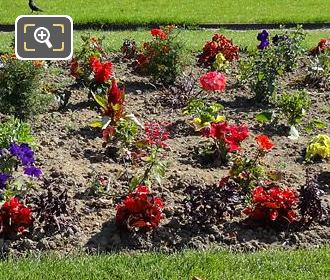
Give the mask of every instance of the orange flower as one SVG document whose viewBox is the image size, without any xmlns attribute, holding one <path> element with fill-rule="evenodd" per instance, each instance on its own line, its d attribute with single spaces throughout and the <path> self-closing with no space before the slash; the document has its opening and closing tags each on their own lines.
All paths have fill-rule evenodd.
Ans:
<svg viewBox="0 0 330 280">
<path fill-rule="evenodd" d="M 255 137 L 255 139 L 260 148 L 261 149 L 265 151 L 267 151 L 271 150 L 274 146 L 273 142 L 270 140 L 268 136 L 264 135 L 259 135 Z"/>
</svg>

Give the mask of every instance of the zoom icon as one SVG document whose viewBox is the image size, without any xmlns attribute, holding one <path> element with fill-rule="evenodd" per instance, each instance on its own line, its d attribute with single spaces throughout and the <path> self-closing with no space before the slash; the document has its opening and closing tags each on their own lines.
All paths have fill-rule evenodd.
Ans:
<svg viewBox="0 0 330 280">
<path fill-rule="evenodd" d="M 15 26 L 15 51 L 17 58 L 24 60 L 66 60 L 72 58 L 73 48 L 73 23 L 71 17 L 67 16 L 21 16 L 16 19 Z"/>
</svg>

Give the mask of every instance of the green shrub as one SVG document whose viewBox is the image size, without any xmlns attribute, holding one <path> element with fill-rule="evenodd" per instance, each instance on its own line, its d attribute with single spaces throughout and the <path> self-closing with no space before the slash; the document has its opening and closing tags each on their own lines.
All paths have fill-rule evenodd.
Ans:
<svg viewBox="0 0 330 280">
<path fill-rule="evenodd" d="M 153 39 L 149 42 L 143 43 L 142 53 L 139 54 L 137 60 L 137 70 L 143 74 L 151 76 L 153 80 L 167 84 L 173 84 L 178 76 L 181 72 L 183 63 L 183 45 L 177 40 L 177 32 L 173 26 L 168 26 L 161 29 L 152 29 L 151 32 Z"/>
<path fill-rule="evenodd" d="M 301 57 L 304 51 L 302 47 L 302 43 L 305 38 L 305 33 L 300 26 L 296 30 L 290 31 L 283 31 L 272 38 L 272 44 L 265 48 L 251 54 L 245 59 L 243 59 L 240 63 L 241 80 L 249 85 L 252 91 L 255 95 L 255 99 L 259 102 L 264 101 L 268 102 L 273 95 L 275 94 L 279 78 L 287 72 L 291 72 L 297 67 L 299 58 Z"/>
<path fill-rule="evenodd" d="M 272 48 L 269 48 L 262 51 L 258 51 L 252 54 L 247 58 L 240 61 L 240 75 L 241 79 L 244 83 L 248 84 L 255 96 L 256 101 L 260 102 L 264 101 L 268 102 L 273 95 L 276 91 L 278 81 L 279 77 L 284 73 L 284 67 L 279 62 L 278 58 L 276 54 Z"/>
<path fill-rule="evenodd" d="M 286 119 L 289 126 L 295 125 L 300 123 L 308 111 L 311 105 L 311 101 L 309 95 L 306 91 L 297 91 L 290 93 L 284 92 L 284 93 L 276 97 L 275 104 L 279 109 L 280 114 Z"/>
<path fill-rule="evenodd" d="M 9 147 L 10 143 L 15 142 L 19 144 L 23 143 L 30 144 L 30 145 L 34 143 L 34 138 L 31 133 L 31 130 L 30 125 L 17 119 L 13 118 L 12 118 L 7 121 L 0 123 L 0 149 Z"/>
<path fill-rule="evenodd" d="M 29 61 L 22 61 L 14 58 L 4 59 L 3 65 L 0 69 L 0 113 L 11 115 L 23 120 L 27 119 L 45 110 L 51 99 L 51 95 L 43 94 L 41 88 L 41 83 L 43 68 Z"/>
</svg>

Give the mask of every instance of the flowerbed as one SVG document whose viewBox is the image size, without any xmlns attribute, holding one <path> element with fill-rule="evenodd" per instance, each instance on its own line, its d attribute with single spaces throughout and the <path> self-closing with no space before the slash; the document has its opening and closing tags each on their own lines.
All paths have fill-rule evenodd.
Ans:
<svg viewBox="0 0 330 280">
<path fill-rule="evenodd" d="M 71 98 L 60 104 L 62 109 L 37 115 L 30 123 L 35 140 L 26 136 L 26 129 L 18 135 L 7 133 L 14 129 L 0 128 L 6 138 L 0 138 L 2 145 L 1 159 L 11 164 L 9 169 L 1 169 L 0 186 L 3 190 L 1 221 L 2 252 L 53 249 L 68 251 L 74 248 L 86 247 L 91 250 L 140 249 L 174 250 L 190 246 L 200 248 L 215 246 L 247 250 L 284 246 L 290 247 L 315 245 L 329 243 L 329 125 L 330 117 L 327 100 L 330 96 L 329 86 L 321 83 L 311 85 L 299 77 L 309 75 L 308 64 L 327 52 L 323 40 L 313 51 L 306 50 L 296 55 L 305 63 L 294 62 L 286 71 L 286 75 L 276 73 L 276 81 L 280 81 L 260 104 L 250 83 L 242 83 L 241 72 L 260 58 L 268 67 L 274 51 L 287 55 L 285 42 L 294 43 L 289 35 L 280 34 L 271 42 L 265 32 L 257 37 L 262 44 L 251 54 L 243 52 L 229 40 L 218 35 L 213 38 L 218 46 L 199 63 L 185 66 L 182 79 L 161 81 L 136 68 L 136 61 L 141 62 L 141 54 L 146 55 L 146 46 L 138 47 L 126 41 L 123 48 L 124 54 L 107 54 L 98 38 L 85 38 L 84 50 L 70 63 L 49 63 L 44 82 L 58 89 L 49 92 L 61 100 L 63 92 L 70 91 Z M 151 44 L 164 47 L 166 57 L 170 51 L 173 41 L 167 42 L 168 34 L 160 29 L 151 30 Z M 214 67 L 219 52 L 224 56 L 225 67 Z M 166 73 L 164 60 L 160 59 L 156 64 Z M 276 40 L 283 41 L 280 49 Z M 2 116 L 4 125 L 8 116 Z M 19 180 L 23 176 L 28 182 Z"/>
</svg>

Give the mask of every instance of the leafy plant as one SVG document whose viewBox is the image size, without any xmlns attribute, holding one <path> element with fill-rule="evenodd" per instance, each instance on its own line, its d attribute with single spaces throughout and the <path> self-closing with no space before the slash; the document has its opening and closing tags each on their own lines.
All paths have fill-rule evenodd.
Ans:
<svg viewBox="0 0 330 280">
<path fill-rule="evenodd" d="M 194 118 L 193 121 L 196 130 L 199 130 L 210 125 L 212 123 L 216 123 L 221 122 L 225 120 L 224 116 L 219 115 L 219 112 L 224 108 L 221 104 L 217 103 L 213 103 L 209 105 L 202 100 L 200 99 L 195 98 L 191 99 L 188 105 L 184 110 L 184 114 L 188 114 L 192 116 Z"/>
<path fill-rule="evenodd" d="M 161 99 L 157 99 L 156 102 L 161 102 L 164 106 L 168 106 L 171 108 L 181 108 L 186 107 L 188 103 L 194 96 L 195 95 L 194 90 L 196 82 L 196 79 L 191 75 L 193 74 L 184 74 L 178 78 L 174 84 L 163 89 Z"/>
<path fill-rule="evenodd" d="M 324 207 L 323 207 L 321 198 L 322 192 L 317 181 L 316 176 L 312 176 L 310 173 L 310 170 L 307 170 L 306 175 L 306 183 L 302 186 L 299 191 L 299 198 L 300 196 L 298 208 L 301 215 L 301 221 L 300 221 L 303 225 L 308 226 L 313 222 L 317 222 L 321 220 L 323 215 L 325 211 Z"/>
<path fill-rule="evenodd" d="M 178 76 L 181 72 L 183 62 L 182 57 L 182 52 L 183 48 L 181 43 L 177 39 L 175 28 L 174 26 L 167 26 L 160 29 L 152 29 L 151 34 L 153 37 L 152 41 L 144 43 L 140 54 L 138 55 L 136 63 L 136 69 L 143 74 L 150 75 L 155 81 L 159 81 L 165 84 L 173 84 Z"/>
<path fill-rule="evenodd" d="M 31 129 L 29 124 L 21 121 L 19 119 L 11 118 L 10 119 L 4 122 L 0 123 L 0 148 L 8 148 L 11 142 L 22 143 L 33 144 L 35 140 L 31 133 Z"/>
<path fill-rule="evenodd" d="M 276 54 L 271 47 L 267 49 L 250 54 L 247 58 L 240 60 L 240 78 L 243 83 L 247 83 L 255 95 L 255 99 L 259 102 L 264 101 L 269 102 L 270 98 L 273 96 L 276 91 L 278 80 L 280 76 L 284 74 L 284 66 L 279 63 L 278 58 Z"/>
<path fill-rule="evenodd" d="M 91 58 L 93 58 L 104 61 L 108 60 L 108 56 L 104 50 L 103 45 L 103 38 L 92 37 L 83 35 L 81 38 L 83 42 L 80 49 L 76 53 L 70 64 L 70 71 L 71 75 L 75 78 L 78 84 L 83 84 L 88 87 L 92 81 L 93 69 L 91 63 Z"/>
<path fill-rule="evenodd" d="M 311 101 L 309 95 L 306 91 L 296 91 L 291 93 L 285 92 L 277 96 L 275 100 L 275 105 L 279 108 L 279 112 L 285 117 L 289 126 L 293 126 L 299 124 L 308 111 L 311 105 Z"/>
<path fill-rule="evenodd" d="M 316 136 L 310 141 L 310 142 L 307 147 L 306 156 L 306 160 L 308 160 L 308 161 L 313 159 L 320 158 L 326 159 L 330 158 L 330 138 L 328 135 L 324 134 L 320 134 Z"/>
<path fill-rule="evenodd" d="M 305 78 L 305 82 L 309 84 L 311 84 L 315 86 L 321 86 L 323 85 L 327 87 L 329 85 L 330 69 L 330 48 L 327 48 L 318 55 L 311 58 L 307 69 L 307 73 Z"/>
<path fill-rule="evenodd" d="M 165 175 L 167 169 L 168 163 L 163 159 L 163 155 L 164 149 L 169 148 L 165 142 L 169 139 L 169 133 L 166 129 L 166 126 L 160 123 L 154 122 L 149 122 L 144 124 L 144 134 L 142 139 L 136 143 L 137 147 L 141 150 L 144 150 L 145 152 L 140 152 L 143 156 L 142 161 L 143 159 L 144 164 L 142 169 L 133 177 L 130 183 L 130 188 L 131 190 L 135 188 L 140 185 L 146 185 L 150 187 L 155 181 L 161 184 L 161 180 Z"/>
<path fill-rule="evenodd" d="M 41 78 L 43 74 L 43 68 L 35 65 L 30 61 L 24 61 L 13 58 L 4 59 L 3 67 L 0 68 L 0 113 L 11 115 L 23 120 L 30 118 L 39 113 L 45 111 L 53 98 L 52 95 L 44 94 L 41 87 Z"/>
<path fill-rule="evenodd" d="M 259 135 L 255 137 L 258 148 L 257 152 L 255 153 L 253 157 L 241 155 L 237 155 L 233 160 L 233 162 L 229 172 L 229 176 L 222 178 L 220 182 L 220 186 L 225 186 L 229 184 L 237 184 L 241 192 L 246 195 L 249 195 L 250 191 L 254 188 L 259 184 L 261 180 L 266 179 L 266 180 L 271 179 L 273 180 L 278 179 L 275 175 L 276 174 L 266 173 L 264 166 L 261 161 L 266 154 L 273 149 L 274 145 L 272 141 L 265 135 Z"/>
<path fill-rule="evenodd" d="M 244 201 L 244 197 L 240 192 L 240 187 L 234 182 L 223 185 L 214 185 L 203 188 L 199 185 L 189 185 L 185 190 L 186 197 L 183 202 L 184 206 L 184 219 L 182 222 L 184 225 L 189 224 L 198 230 L 203 230 L 207 231 L 212 225 L 217 225 L 225 220 L 226 216 L 233 216 L 236 214 L 240 213 L 240 206 Z"/>
<path fill-rule="evenodd" d="M 116 217 L 116 222 L 119 227 L 123 229 L 129 230 L 142 231 L 149 231 L 154 229 L 158 227 L 160 222 L 164 216 L 162 211 L 164 207 L 164 203 L 161 198 L 151 194 L 149 188 L 142 185 L 138 185 L 134 191 L 126 196 L 121 203 L 116 206 L 117 210 Z"/>
<path fill-rule="evenodd" d="M 270 34 L 265 30 L 257 35 L 258 40 L 262 43 L 258 46 L 259 51 L 251 53 L 246 59 L 242 60 L 240 64 L 241 80 L 249 85 L 252 91 L 255 95 L 255 99 L 259 102 L 264 101 L 268 102 L 273 95 L 275 94 L 279 78 L 284 75 L 285 72 L 294 70 L 297 65 L 297 63 L 304 51 L 301 45 L 305 37 L 305 34 L 300 26 L 296 30 L 290 31 L 286 30 L 275 36 L 272 39 L 273 44 L 270 44 L 268 36 Z"/>
<path fill-rule="evenodd" d="M 306 32 L 302 28 L 302 26 L 298 26 L 295 30 L 286 30 L 282 29 L 279 34 L 277 34 L 272 38 L 273 46 L 275 52 L 279 59 L 279 63 L 283 65 L 285 71 L 293 71 L 297 66 L 298 61 L 305 51 L 302 44 L 306 37 Z"/>
<path fill-rule="evenodd" d="M 61 193 L 57 194 L 53 189 L 49 188 L 46 192 L 39 195 L 33 198 L 34 207 L 33 211 L 36 217 L 35 218 L 41 228 L 48 234 L 52 234 L 57 232 L 61 232 L 65 230 L 71 226 L 72 222 L 69 211 L 67 190 L 62 191 Z"/>
</svg>

